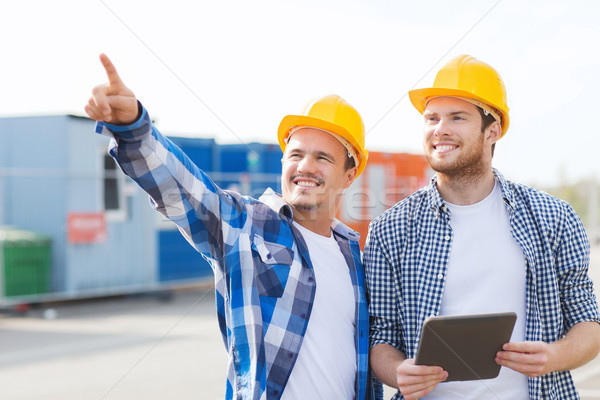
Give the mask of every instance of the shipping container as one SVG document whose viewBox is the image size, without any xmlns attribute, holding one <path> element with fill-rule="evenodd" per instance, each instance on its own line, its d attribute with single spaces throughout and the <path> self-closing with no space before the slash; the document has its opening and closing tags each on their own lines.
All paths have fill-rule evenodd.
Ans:
<svg viewBox="0 0 600 400">
<path fill-rule="evenodd" d="M 244 195 L 248 195 L 258 198 L 269 187 L 279 193 L 281 189 L 281 166 L 282 152 L 278 144 L 271 144 L 257 143 L 256 142 L 245 144 L 225 144 L 220 146 L 219 184 L 222 188 L 235 190 Z"/>
<path fill-rule="evenodd" d="M 432 172 L 424 156 L 406 153 L 399 153 L 377 152 L 369 152 L 369 159 L 364 171 L 346 191 L 344 195 L 338 218 L 360 234 L 360 244 L 363 249 L 365 243 L 370 221 L 398 202 L 420 188 L 428 184 Z"/>
<path fill-rule="evenodd" d="M 155 290 L 158 279 L 155 213 L 149 205 L 147 195 L 137 188 L 134 183 L 121 172 L 107 152 L 109 138 L 94 133 L 94 120 L 68 115 L 52 116 L 0 118 L 0 225 L 11 226 L 52 238 L 47 292 L 34 295 L 0 297 L 0 306 L 23 301 L 44 301 L 92 297 Z"/>
<path fill-rule="evenodd" d="M 125 176 L 107 152 L 109 137 L 93 134 L 95 122 L 89 119 L 70 115 L 55 116 L 0 118 L 0 226 L 13 226 L 22 231 L 34 232 L 40 246 L 31 245 L 27 251 L 14 247 L 10 238 L 1 243 L 2 269 L 0 288 L 0 305 L 82 298 L 152 291 L 160 291 L 177 286 L 208 282 L 213 279 L 210 265 L 187 242 L 172 223 L 153 210 L 147 196 L 132 180 Z M 373 218 L 426 183 L 431 174 L 424 158 L 420 155 L 371 152 L 365 171 L 346 192 L 338 218 L 361 234 L 361 246 L 366 238 L 368 225 Z M 169 137 L 220 187 L 258 198 L 268 186 L 281 193 L 281 149 L 274 143 L 217 144 L 214 139 Z"/>
</svg>

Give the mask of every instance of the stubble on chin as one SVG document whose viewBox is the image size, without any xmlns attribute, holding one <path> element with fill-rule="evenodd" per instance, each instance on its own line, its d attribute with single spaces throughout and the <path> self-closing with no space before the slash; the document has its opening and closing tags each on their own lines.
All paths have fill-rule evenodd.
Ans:
<svg viewBox="0 0 600 400">
<path fill-rule="evenodd" d="M 298 202 L 291 205 L 295 208 L 303 212 L 309 212 L 313 211 L 317 209 L 317 205 L 314 203 Z"/>
<path fill-rule="evenodd" d="M 475 159 L 467 161 L 459 159 L 451 163 L 438 162 L 429 158 L 431 157 L 426 157 L 429 164 L 432 169 L 439 174 L 452 181 L 466 183 L 477 179 L 485 174 L 486 169 L 485 165 L 481 159 Z"/>
</svg>

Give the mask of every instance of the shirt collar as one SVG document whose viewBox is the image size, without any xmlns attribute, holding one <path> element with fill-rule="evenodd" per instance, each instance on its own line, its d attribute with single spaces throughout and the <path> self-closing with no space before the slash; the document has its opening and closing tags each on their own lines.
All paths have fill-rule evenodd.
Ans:
<svg viewBox="0 0 600 400">
<path fill-rule="evenodd" d="M 270 188 L 267 188 L 263 195 L 259 198 L 259 202 L 260 201 L 268 206 L 275 211 L 284 216 L 290 219 L 293 219 L 293 215 L 292 208 L 283 200 L 282 196 Z"/>
<path fill-rule="evenodd" d="M 284 201 L 281 195 L 270 188 L 268 188 L 258 200 L 262 202 L 278 213 L 291 220 L 293 220 L 293 212 L 291 206 Z M 349 240 L 359 241 L 359 234 L 337 219 L 334 219 L 332 223 L 331 228 L 334 233 L 343 237 Z"/>
<path fill-rule="evenodd" d="M 513 209 L 515 206 L 514 194 L 510 187 L 508 182 L 499 171 L 493 168 L 493 172 L 496 179 L 499 183 L 501 187 L 502 195 L 505 202 L 510 209 Z"/>
<path fill-rule="evenodd" d="M 427 189 L 428 191 L 428 200 L 429 208 L 438 215 L 447 211 L 447 208 L 444 201 L 439 193 L 436 186 L 437 178 L 437 174 L 431 178 L 430 184 Z M 500 185 L 504 201 L 506 202 L 509 208 L 514 208 L 514 195 L 508 184 L 508 182 L 499 171 L 494 168 L 492 168 L 495 179 Z"/>
<path fill-rule="evenodd" d="M 428 193 L 427 197 L 428 201 L 429 209 L 436 214 L 436 218 L 441 213 L 445 212 L 447 210 L 444 202 L 440 195 L 436 185 L 437 181 L 437 173 L 430 179 L 430 184 L 427 189 Z"/>
</svg>

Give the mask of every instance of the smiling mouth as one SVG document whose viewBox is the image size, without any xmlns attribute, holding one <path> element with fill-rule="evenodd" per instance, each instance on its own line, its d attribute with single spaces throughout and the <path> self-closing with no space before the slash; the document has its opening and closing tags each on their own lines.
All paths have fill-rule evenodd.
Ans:
<svg viewBox="0 0 600 400">
<path fill-rule="evenodd" d="M 318 186 L 315 182 L 301 181 L 296 181 L 295 184 L 302 187 L 316 187 Z"/>
<path fill-rule="evenodd" d="M 455 149 L 459 146 L 453 145 L 435 145 L 433 146 L 435 150 L 442 152 L 450 151 Z"/>
<path fill-rule="evenodd" d="M 324 183 L 323 180 L 316 178 L 298 177 L 294 177 L 292 180 L 294 184 L 300 187 L 305 188 L 312 188 L 321 186 Z"/>
</svg>

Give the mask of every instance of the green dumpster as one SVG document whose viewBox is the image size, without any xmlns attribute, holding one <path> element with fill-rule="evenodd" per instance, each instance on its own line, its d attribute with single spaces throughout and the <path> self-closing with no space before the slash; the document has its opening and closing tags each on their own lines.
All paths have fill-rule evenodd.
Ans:
<svg viewBox="0 0 600 400">
<path fill-rule="evenodd" d="M 49 289 L 49 281 L 51 265 L 51 247 L 52 241 L 50 237 L 28 231 L 2 227 L 0 231 L 0 271 L 2 275 L 3 290 L 1 292 L 6 297 L 48 293 Z"/>
</svg>

